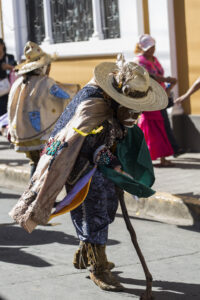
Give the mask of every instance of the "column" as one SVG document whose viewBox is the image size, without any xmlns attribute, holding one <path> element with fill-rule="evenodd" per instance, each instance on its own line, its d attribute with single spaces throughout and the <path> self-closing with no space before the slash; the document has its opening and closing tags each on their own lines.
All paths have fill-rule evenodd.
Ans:
<svg viewBox="0 0 200 300">
<path fill-rule="evenodd" d="M 175 57 L 170 57 L 176 66 L 177 70 L 178 83 L 179 83 L 178 87 L 179 95 L 182 95 L 189 87 L 189 83 L 188 72 L 189 74 L 188 60 L 186 31 L 185 8 L 185 2 L 181 0 L 170 0 L 168 4 L 168 9 L 170 9 L 168 12 L 169 18 L 172 14 L 174 26 L 173 30 L 174 34 L 173 38 L 176 40 L 169 41 L 175 45 L 173 49 L 174 53 L 170 54 Z M 182 105 L 186 114 L 191 114 L 190 101 L 185 101 Z M 169 22 L 173 22 L 171 18 Z M 173 32 L 169 31 L 171 34 Z M 170 35 L 170 40 L 172 37 Z"/>
<path fill-rule="evenodd" d="M 43 0 L 44 10 L 44 16 L 45 34 L 45 38 L 43 42 L 43 44 L 52 44 L 53 42 L 52 28 L 51 13 L 50 0 Z"/>
<path fill-rule="evenodd" d="M 137 14 L 138 31 L 138 35 L 140 35 L 146 33 L 150 33 L 149 23 L 148 6 L 148 0 L 136 0 Z"/>
<path fill-rule="evenodd" d="M 90 40 L 94 39 L 98 39 L 99 40 L 103 39 L 102 25 L 101 18 L 101 17 L 100 0 L 92 0 L 93 14 L 93 19 L 94 31 L 91 39 Z"/>
</svg>

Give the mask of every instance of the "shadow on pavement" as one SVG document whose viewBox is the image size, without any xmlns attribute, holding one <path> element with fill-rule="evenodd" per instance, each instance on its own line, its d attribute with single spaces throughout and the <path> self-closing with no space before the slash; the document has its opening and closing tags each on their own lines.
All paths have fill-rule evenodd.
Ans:
<svg viewBox="0 0 200 300">
<path fill-rule="evenodd" d="M 175 163 L 175 168 L 188 169 L 200 169 L 200 159 L 196 158 L 179 158 L 177 159 L 173 159 L 173 163 Z"/>
<path fill-rule="evenodd" d="M 21 195 L 19 194 L 4 193 L 0 192 L 0 199 L 19 199 Z"/>
<path fill-rule="evenodd" d="M 198 284 L 184 283 L 180 282 L 176 282 L 160 281 L 157 280 L 153 281 L 153 289 L 159 289 L 157 290 L 153 290 L 153 295 L 155 299 L 162 300 L 186 300 L 199 299 L 200 291 L 200 285 Z M 122 272 L 113 272 L 122 284 L 138 285 L 144 287 L 144 288 L 139 289 L 129 288 L 125 288 L 124 292 L 122 293 L 126 293 L 139 296 L 144 292 L 146 285 L 146 281 L 144 280 L 140 280 L 129 278 L 120 277 L 119 274 Z"/>
<path fill-rule="evenodd" d="M 24 249 L 28 247 L 5 247 L 0 247 L 0 261 L 1 261 L 14 264 L 26 265 L 34 267 L 48 267 L 52 265 L 35 255 L 25 252 L 21 249 Z"/>
<path fill-rule="evenodd" d="M 66 234 L 60 231 L 47 230 L 37 229 L 30 234 L 25 231 L 25 230 L 18 226 L 13 226 L 12 222 L 11 224 L 7 225 L 0 226 L 0 245 L 11 246 L 20 246 L 41 245 L 54 243 L 56 242 L 62 244 L 78 245 L 78 239 L 72 235 Z"/>
<path fill-rule="evenodd" d="M 11 167 L 15 166 L 19 166 L 26 165 L 28 164 L 28 160 L 26 159 L 19 159 L 21 160 L 15 159 L 9 159 L 11 160 L 7 159 L 0 159 L 0 164 L 6 164 L 8 166 L 13 166 Z"/>
<path fill-rule="evenodd" d="M 25 230 L 18 226 L 12 226 L 16 223 L 12 223 L 8 224 L 0 224 L 0 245 L 7 246 L 20 246 L 41 245 L 54 243 L 56 242 L 61 244 L 72 245 L 76 245 L 80 244 L 78 238 L 72 235 L 64 233 L 65 232 L 58 231 L 38 229 L 34 230 L 31 234 L 27 233 Z M 119 241 L 115 240 L 109 240 L 107 245 L 114 245 L 119 244 Z"/>
<path fill-rule="evenodd" d="M 32 234 L 28 234 L 25 230 L 17 226 L 12 226 L 16 224 L 10 223 L 12 224 L 0 224 L 0 261 L 16 264 L 28 265 L 35 267 L 45 267 L 52 266 L 48 262 L 32 254 L 30 254 L 22 250 L 23 249 L 27 248 L 32 245 L 41 245 L 54 243 L 56 242 L 61 244 L 72 245 L 79 245 L 79 240 L 72 235 L 66 234 L 60 231 L 46 230 L 36 229 Z M 114 245 L 120 243 L 115 240 L 109 240 L 107 245 Z M 14 246 L 23 246 L 21 247 L 12 247 Z M 11 247 L 4 247 L 9 246 Z"/>
<path fill-rule="evenodd" d="M 12 146 L 14 145 L 10 144 L 7 140 L 3 141 L 0 141 L 0 151 L 3 150 L 8 150 L 14 147 Z"/>
<path fill-rule="evenodd" d="M 9 149 L 10 143 L 5 137 L 5 140 L 1 140 L 0 143 L 0 145 L 7 145 L 7 149 L 8 147 Z"/>
<path fill-rule="evenodd" d="M 180 162 L 178 161 L 188 162 L 199 163 L 200 165 L 200 158 L 188 157 L 179 157 L 173 160 L 174 161 L 175 161 Z"/>
<path fill-rule="evenodd" d="M 188 226 L 177 226 L 177 227 L 182 229 L 191 231 L 195 232 L 199 232 L 200 234 L 200 222 L 196 222 L 194 225 Z"/>
<path fill-rule="evenodd" d="M 161 221 L 160 221 L 148 218 L 144 218 L 136 216 L 129 215 L 129 218 L 134 220 L 138 220 L 150 222 L 160 223 L 164 223 Z M 116 217 L 123 218 L 123 217 L 122 213 L 118 213 L 117 212 Z"/>
<path fill-rule="evenodd" d="M 200 186 L 199 189 L 199 194 L 194 194 L 193 192 L 183 193 L 179 193 L 175 195 L 182 198 L 185 198 L 187 200 L 189 198 L 199 199 L 200 201 Z"/>
</svg>

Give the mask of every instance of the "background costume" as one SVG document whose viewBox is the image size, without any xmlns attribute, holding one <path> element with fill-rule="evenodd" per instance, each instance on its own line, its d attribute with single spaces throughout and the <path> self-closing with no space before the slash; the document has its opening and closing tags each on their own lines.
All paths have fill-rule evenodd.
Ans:
<svg viewBox="0 0 200 300">
<path fill-rule="evenodd" d="M 77 91 L 79 87 L 73 88 L 71 84 L 64 90 L 52 79 L 46 75 L 47 66 L 51 64 L 51 59 L 47 54 L 43 52 L 37 44 L 30 42 L 28 42 L 25 47 L 25 51 L 26 61 L 16 67 L 16 69 L 21 76 L 13 84 L 9 94 L 8 113 L 10 139 L 14 146 L 16 151 L 25 152 L 30 161 L 32 167 L 31 176 L 35 170 L 37 164 L 40 157 L 40 152 L 49 137 L 51 131 L 57 120 L 70 100 Z"/>
</svg>

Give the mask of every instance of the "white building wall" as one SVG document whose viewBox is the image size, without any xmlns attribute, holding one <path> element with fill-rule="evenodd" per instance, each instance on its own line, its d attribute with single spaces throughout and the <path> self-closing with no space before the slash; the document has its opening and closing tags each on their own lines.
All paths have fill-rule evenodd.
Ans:
<svg viewBox="0 0 200 300">
<path fill-rule="evenodd" d="M 155 38 L 156 42 L 156 51 L 155 55 L 157 56 L 165 70 L 165 75 L 168 76 L 171 74 L 170 53 L 169 29 L 168 22 L 168 12 L 167 1 L 169 0 L 161 0 L 157 1 L 153 0 L 149 0 L 149 4 L 150 30 L 151 35 Z"/>
<path fill-rule="evenodd" d="M 17 60 L 19 62 L 23 53 L 23 47 L 27 40 L 27 28 L 25 10 L 25 1 L 23 0 L 2 0 L 2 14 L 3 24 L 4 38 L 7 48 L 7 52 L 13 54 Z"/>
<path fill-rule="evenodd" d="M 143 21 L 141 19 L 142 13 L 140 10 L 142 9 L 141 0 L 118 0 L 119 5 L 120 23 L 120 28 L 121 38 L 117 39 L 100 40 L 96 39 L 85 42 L 70 43 L 62 44 L 45 44 L 41 46 L 45 51 L 51 54 L 56 53 L 59 58 L 72 57 L 104 55 L 109 55 L 123 52 L 128 60 L 133 60 L 134 55 L 133 51 L 138 40 L 138 36 L 142 33 Z M 9 52 L 14 54 L 18 61 L 19 61 L 23 53 L 24 46 L 27 41 L 27 28 L 26 19 L 25 0 L 2 0 L 2 9 L 4 33 L 4 38 Z M 149 0 L 150 25 L 151 35 L 157 40 L 157 50 L 156 54 L 160 60 L 164 67 L 167 75 L 171 74 L 170 65 L 170 51 L 169 42 L 168 19 L 167 0 L 161 0 L 157 1 L 153 0 Z"/>
</svg>

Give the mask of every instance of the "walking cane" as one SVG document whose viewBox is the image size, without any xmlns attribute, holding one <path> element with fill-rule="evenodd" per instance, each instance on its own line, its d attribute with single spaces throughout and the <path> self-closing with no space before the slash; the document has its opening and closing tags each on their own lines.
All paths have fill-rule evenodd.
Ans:
<svg viewBox="0 0 200 300">
<path fill-rule="evenodd" d="M 143 268 L 145 274 L 146 280 L 146 291 L 141 295 L 140 300 L 153 300 L 152 291 L 152 281 L 153 279 L 151 274 L 149 271 L 144 257 L 137 241 L 137 238 L 136 233 L 130 221 L 128 213 L 124 199 L 124 197 L 123 193 L 120 193 L 119 198 L 122 212 L 126 225 L 131 237 L 131 239 L 137 253 Z"/>
</svg>

